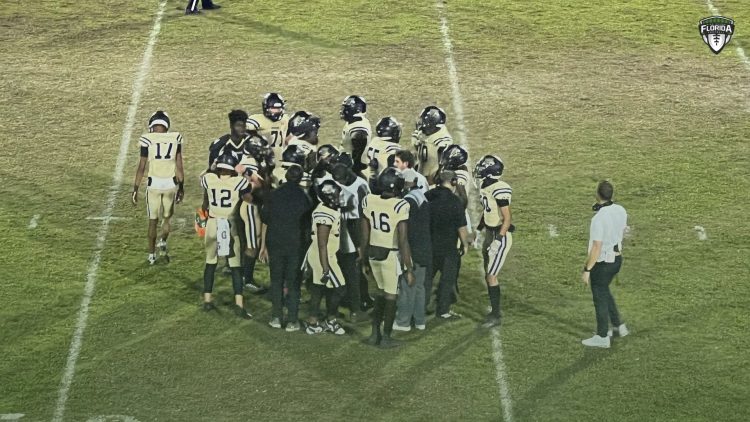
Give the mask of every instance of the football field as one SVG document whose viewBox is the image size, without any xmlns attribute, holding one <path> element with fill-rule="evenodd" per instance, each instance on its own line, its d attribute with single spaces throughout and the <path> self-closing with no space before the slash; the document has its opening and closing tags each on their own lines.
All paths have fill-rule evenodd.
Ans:
<svg viewBox="0 0 750 422">
<path fill-rule="evenodd" d="M 186 18 L 183 0 L 41 0 L 33 2 L 10 0 L 0 6 L 0 228 L 4 233 L 0 275 L 0 421 L 326 421 L 746 421 L 750 419 L 750 221 L 746 203 L 750 188 L 750 8 L 745 0 L 595 0 L 303 1 L 217 0 L 223 8 Z M 339 144 L 343 124 L 338 115 L 341 98 L 355 93 L 368 99 L 368 118 L 396 115 L 408 134 L 419 111 L 430 103 L 444 107 L 455 140 L 466 140 L 472 163 L 485 153 L 499 154 L 506 163 L 504 178 L 513 188 L 514 245 L 501 274 L 504 325 L 495 332 L 479 329 L 487 303 L 479 250 L 473 250 L 462 262 L 457 322 L 428 321 L 426 331 L 395 334 L 407 344 L 393 351 L 363 346 L 370 325 L 346 323 L 347 336 L 310 336 L 269 328 L 270 301 L 246 294 L 253 321 L 241 321 L 231 311 L 231 279 L 217 272 L 218 316 L 199 309 L 205 251 L 193 228 L 193 216 L 203 197 L 198 176 L 205 168 L 209 143 L 228 131 L 227 113 L 233 108 L 259 113 L 262 94 L 273 90 L 285 95 L 288 112 L 306 109 L 322 116 L 321 143 Z M 178 206 L 170 242 L 172 262 L 147 265 L 145 204 L 133 207 L 129 198 L 138 157 L 137 140 L 151 112 L 164 108 L 185 140 L 185 203 Z M 584 350 L 580 342 L 596 329 L 591 294 L 580 280 L 597 180 L 613 181 L 616 201 L 628 209 L 630 230 L 624 249 L 624 268 L 613 283 L 613 293 L 632 334 L 605 350 Z M 698 34 L 698 21 L 716 12 L 736 20 L 736 34 L 720 54 L 713 54 Z M 260 264 L 255 274 L 268 285 L 268 267 Z"/>
</svg>

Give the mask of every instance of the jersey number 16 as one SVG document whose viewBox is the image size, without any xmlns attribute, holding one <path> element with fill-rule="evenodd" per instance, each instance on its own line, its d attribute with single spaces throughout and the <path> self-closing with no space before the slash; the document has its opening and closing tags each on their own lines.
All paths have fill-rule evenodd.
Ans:
<svg viewBox="0 0 750 422">
<path fill-rule="evenodd" d="M 387 233 L 391 231 L 391 227 L 390 227 L 388 214 L 384 213 L 380 213 L 377 219 L 375 211 L 371 211 L 371 221 L 374 229 L 383 232 Z"/>
</svg>

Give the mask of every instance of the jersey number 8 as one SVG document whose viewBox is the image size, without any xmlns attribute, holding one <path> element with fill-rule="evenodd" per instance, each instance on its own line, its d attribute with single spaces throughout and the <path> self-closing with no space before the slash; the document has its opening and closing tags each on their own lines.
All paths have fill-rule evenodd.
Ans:
<svg viewBox="0 0 750 422">
<path fill-rule="evenodd" d="M 385 213 L 380 213 L 378 218 L 376 218 L 375 211 L 371 211 L 371 221 L 374 229 L 383 232 L 387 233 L 391 231 L 391 228 L 389 222 L 389 216 Z"/>
</svg>

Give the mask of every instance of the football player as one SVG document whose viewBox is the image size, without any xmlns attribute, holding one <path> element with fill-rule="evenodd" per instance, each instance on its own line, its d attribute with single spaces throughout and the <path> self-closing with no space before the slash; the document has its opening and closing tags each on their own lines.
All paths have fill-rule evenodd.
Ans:
<svg viewBox="0 0 750 422">
<path fill-rule="evenodd" d="M 418 118 L 415 131 L 412 136 L 412 142 L 417 152 L 417 157 L 418 161 L 417 170 L 427 178 L 429 183 L 433 185 L 435 176 L 438 172 L 439 162 L 443 149 L 452 144 L 453 140 L 445 125 L 446 123 L 446 114 L 442 109 L 436 106 L 428 106 L 422 110 Z"/>
<path fill-rule="evenodd" d="M 256 132 L 266 140 L 275 153 L 280 154 L 284 146 L 284 141 L 287 137 L 287 133 L 289 118 L 285 113 L 285 100 L 279 93 L 271 92 L 264 95 L 262 102 L 262 113 L 249 116 L 247 120 L 247 130 Z"/>
<path fill-rule="evenodd" d="M 342 132 L 342 140 L 341 147 L 342 151 L 348 152 L 353 158 L 354 162 L 353 170 L 357 173 L 361 172 L 366 166 L 363 156 L 370 139 L 371 129 L 370 121 L 366 118 L 367 104 L 363 96 L 351 95 L 345 98 L 342 103 L 340 112 L 340 116 L 345 122 Z"/>
<path fill-rule="evenodd" d="M 234 152 L 238 157 L 243 154 L 244 144 L 246 138 L 248 114 L 242 110 L 232 110 L 228 115 L 230 126 L 230 133 L 224 135 L 213 141 L 209 148 L 208 170 L 214 170 L 217 158 L 226 152 Z"/>
<path fill-rule="evenodd" d="M 182 152 L 182 135 L 177 132 L 168 132 L 170 125 L 169 116 L 163 111 L 159 110 L 152 114 L 149 120 L 149 132 L 140 137 L 140 158 L 131 195 L 132 203 L 136 206 L 138 198 L 138 191 L 148 163 L 148 173 L 146 194 L 147 200 L 147 212 L 149 221 L 148 236 L 148 261 L 152 266 L 156 261 L 155 249 L 158 245 L 161 256 L 168 262 L 167 239 L 170 232 L 170 219 L 173 214 L 174 204 L 182 201 L 184 193 L 184 176 Z M 162 232 L 161 237 L 157 245 L 156 241 L 158 220 L 162 217 Z"/>
<path fill-rule="evenodd" d="M 330 172 L 333 164 L 339 156 L 340 154 L 338 150 L 330 144 L 320 146 L 317 150 L 316 155 L 317 162 L 314 169 L 312 170 L 311 175 L 313 182 L 313 186 L 319 186 L 324 180 L 333 180 Z"/>
<path fill-rule="evenodd" d="M 340 246 L 341 230 L 341 217 L 340 204 L 341 188 L 334 180 L 326 180 L 321 183 L 317 190 L 320 203 L 314 210 L 312 214 L 312 242 L 307 253 L 307 261 L 312 270 L 313 282 L 311 292 L 310 309 L 306 331 L 308 335 L 320 333 L 325 329 L 337 335 L 342 335 L 346 332 L 337 321 L 339 303 L 345 292 L 345 279 L 336 256 Z M 320 303 L 325 293 L 326 299 L 326 318 L 325 327 L 318 323 L 318 318 L 320 310 Z"/>
<path fill-rule="evenodd" d="M 312 180 L 309 171 L 309 156 L 300 146 L 296 145 L 288 145 L 283 151 L 279 165 L 275 166 L 272 172 L 271 179 L 272 188 L 277 188 L 285 182 L 286 173 L 291 165 L 299 165 L 303 170 L 302 180 L 299 184 L 306 192 L 312 184 Z"/>
<path fill-rule="evenodd" d="M 243 224 L 243 253 L 242 257 L 243 275 L 245 286 L 251 293 L 261 293 L 265 290 L 256 284 L 254 278 L 254 270 L 260 246 L 261 225 L 260 216 L 260 208 L 263 194 L 270 189 L 270 183 L 267 174 L 269 157 L 272 153 L 266 140 L 253 132 L 246 140 L 240 165 L 257 175 L 261 186 L 253 194 L 252 202 L 241 202 L 239 214 Z"/>
<path fill-rule="evenodd" d="M 474 169 L 474 177 L 479 181 L 480 197 L 483 213 L 478 230 L 484 229 L 485 233 L 483 248 L 483 258 L 485 270 L 485 278 L 490 299 L 491 311 L 484 321 L 483 326 L 489 328 L 500 324 L 500 288 L 498 280 L 498 275 L 504 263 L 512 244 L 512 234 L 515 228 L 511 222 L 511 213 L 510 209 L 512 190 L 508 184 L 500 179 L 504 169 L 504 165 L 501 159 L 492 155 L 485 155 L 477 163 Z"/>
<path fill-rule="evenodd" d="M 372 332 L 366 343 L 373 345 L 378 345 L 383 348 L 391 348 L 399 345 L 391 336 L 395 318 L 399 278 L 404 274 L 409 285 L 414 285 L 415 281 L 410 247 L 408 241 L 407 223 L 410 207 L 409 203 L 399 197 L 404 187 L 404 178 L 396 168 L 385 168 L 378 177 L 380 195 L 368 194 L 363 205 L 363 217 L 361 226 L 363 247 L 360 251 L 360 259 L 365 267 L 365 271 L 371 273 L 376 282 L 378 290 L 372 315 Z M 379 329 L 383 322 L 383 334 Z"/>
<path fill-rule="evenodd" d="M 372 187 L 377 187 L 377 176 L 385 169 L 394 165 L 395 153 L 403 148 L 399 145 L 402 131 L 401 124 L 394 118 L 389 116 L 380 119 L 376 125 L 376 137 L 372 139 L 368 146 L 365 154 L 362 159 L 364 164 L 369 166 L 363 172 L 365 179 L 370 180 Z"/>
<path fill-rule="evenodd" d="M 314 165 L 314 154 L 317 150 L 318 138 L 318 132 L 321 122 L 319 117 L 306 111 L 298 111 L 289 119 L 288 133 L 286 145 L 296 145 L 304 151 L 308 160 L 312 160 L 309 162 Z"/>
<path fill-rule="evenodd" d="M 454 172 L 457 179 L 456 194 L 461 198 L 465 209 L 468 204 L 468 195 L 470 187 L 470 174 L 466 164 L 468 161 L 468 152 L 462 147 L 456 144 L 452 144 L 445 148 L 441 154 L 439 166 L 440 170 L 448 170 Z"/>
<path fill-rule="evenodd" d="M 353 163 L 348 154 L 344 153 L 337 159 L 331 170 L 332 178 L 341 186 L 342 192 L 341 198 L 342 212 L 341 246 L 337 256 L 346 280 L 351 322 L 358 322 L 365 319 L 366 315 L 361 313 L 366 306 L 372 303 L 372 299 L 369 295 L 368 282 L 366 277 L 360 277 L 361 267 L 357 262 L 357 252 L 361 245 L 361 237 L 360 224 L 363 213 L 362 206 L 364 199 L 370 192 L 367 182 L 356 175 L 352 169 Z"/>
<path fill-rule="evenodd" d="M 217 158 L 215 171 L 206 173 L 201 178 L 201 184 L 204 190 L 202 209 L 208 214 L 204 238 L 206 258 L 204 273 L 203 310 L 208 311 L 216 309 L 212 301 L 212 294 L 215 272 L 217 266 L 218 256 L 227 257 L 232 276 L 232 282 L 235 298 L 235 313 L 244 320 L 252 317 L 244 308 L 241 260 L 241 251 L 236 208 L 241 201 L 252 203 L 252 189 L 260 186 L 257 176 L 248 171 L 238 174 L 236 170 L 239 166 L 239 158 L 237 154 L 229 150 Z"/>
</svg>

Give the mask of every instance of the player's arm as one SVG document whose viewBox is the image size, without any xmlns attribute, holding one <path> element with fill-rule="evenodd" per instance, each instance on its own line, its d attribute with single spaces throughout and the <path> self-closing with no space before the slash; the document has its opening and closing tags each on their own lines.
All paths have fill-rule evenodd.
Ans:
<svg viewBox="0 0 750 422">
<path fill-rule="evenodd" d="M 316 224 L 317 237 L 317 241 L 318 253 L 320 261 L 321 266 L 323 270 L 324 276 L 329 273 L 330 269 L 330 264 L 328 260 L 328 241 L 330 234 L 331 228 L 332 227 L 324 224 Z"/>
<path fill-rule="evenodd" d="M 368 259 L 370 236 L 370 222 L 364 213 L 363 217 L 359 219 L 360 223 L 360 227 L 361 243 L 359 250 L 359 258 L 362 263 L 363 267 L 369 267 L 369 257 Z"/>
<path fill-rule="evenodd" d="M 461 184 L 457 184 L 455 192 L 461 201 L 462 204 L 464 209 L 466 209 L 469 201 L 465 186 Z"/>
<path fill-rule="evenodd" d="M 132 203 L 137 205 L 137 197 L 140 184 L 141 184 L 142 180 L 148 160 L 148 147 L 144 146 L 140 146 L 140 158 L 134 182 L 133 189 L 131 196 Z"/>
<path fill-rule="evenodd" d="M 184 171 L 182 151 L 181 145 L 177 145 L 177 151 L 175 157 L 175 175 L 178 187 L 178 189 L 175 200 L 177 204 L 181 203 L 184 196 Z"/>
<path fill-rule="evenodd" d="M 498 204 L 500 212 L 503 218 L 503 222 L 500 229 L 499 236 L 505 236 L 509 229 L 511 225 L 511 214 L 510 205 L 507 200 L 498 200 Z"/>
<path fill-rule="evenodd" d="M 413 265 L 410 246 L 408 240 L 408 231 L 407 220 L 402 220 L 397 225 L 397 231 L 399 251 L 401 255 L 402 264 L 406 273 L 407 281 L 410 286 L 415 283 L 415 277 L 413 271 Z"/>
<path fill-rule="evenodd" d="M 355 129 L 350 133 L 350 137 L 352 145 L 352 156 L 354 163 L 354 172 L 361 171 L 364 167 L 361 163 L 362 157 L 367 147 L 368 140 L 368 136 L 367 132 L 363 129 Z"/>
</svg>

